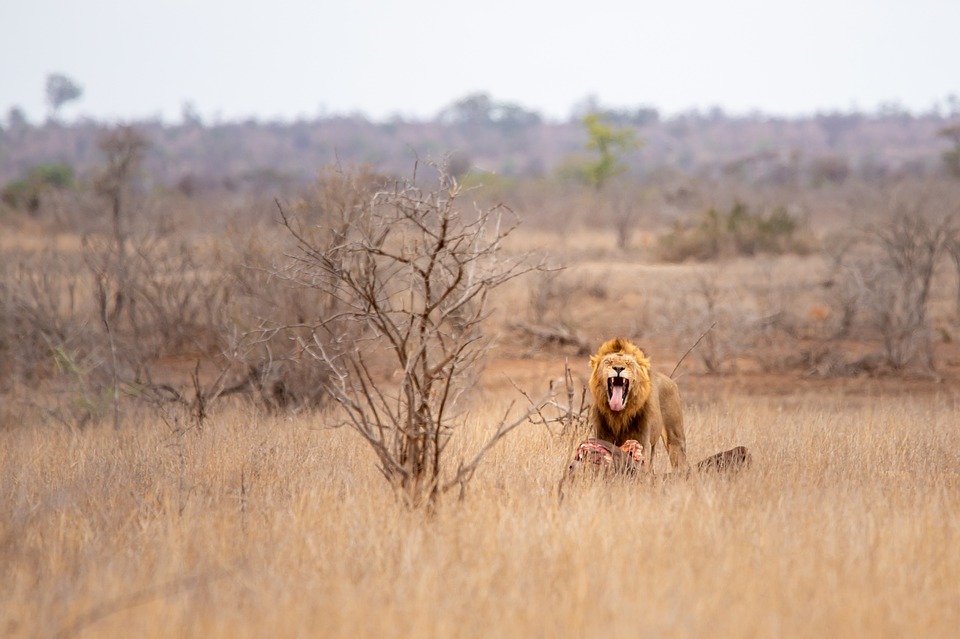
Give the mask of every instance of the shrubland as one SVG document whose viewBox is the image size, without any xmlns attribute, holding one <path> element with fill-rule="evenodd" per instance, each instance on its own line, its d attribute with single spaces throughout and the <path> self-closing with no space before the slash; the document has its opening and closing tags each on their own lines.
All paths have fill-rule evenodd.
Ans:
<svg viewBox="0 0 960 639">
<path fill-rule="evenodd" d="M 541 178 L 511 179 L 476 173 L 457 179 L 425 164 L 401 179 L 363 167 L 328 166 L 312 184 L 253 194 L 155 189 L 144 183 L 136 136 L 121 132 L 105 141 L 98 179 L 40 191 L 35 210 L 0 209 L 0 423 L 5 589 L 0 627 L 9 636 L 218 635 L 510 635 L 657 634 L 678 636 L 837 633 L 949 636 L 957 621 L 950 605 L 960 569 L 948 549 L 956 532 L 958 330 L 960 326 L 960 186 L 949 176 L 825 179 L 815 184 L 744 181 L 737 172 L 711 176 L 665 171 L 644 179 L 622 174 L 599 188 Z M 572 416 L 587 373 L 585 353 L 614 334 L 632 338 L 681 386 L 692 460 L 741 444 L 752 448 L 755 466 L 736 478 L 705 477 L 660 483 L 580 482 L 559 496 L 557 488 L 572 449 L 587 434 Z"/>
</svg>

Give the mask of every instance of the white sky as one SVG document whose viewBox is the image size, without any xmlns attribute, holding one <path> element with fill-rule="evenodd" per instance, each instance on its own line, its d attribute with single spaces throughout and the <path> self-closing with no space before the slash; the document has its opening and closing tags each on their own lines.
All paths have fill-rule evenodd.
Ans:
<svg viewBox="0 0 960 639">
<path fill-rule="evenodd" d="M 270 120 L 359 111 L 376 120 L 398 115 L 426 118 L 470 92 L 485 91 L 498 101 L 515 102 L 553 118 L 567 118 L 573 106 L 592 93 L 606 107 L 654 106 L 666 114 L 717 105 L 734 114 L 757 110 L 782 116 L 830 110 L 872 109 L 891 101 L 916 112 L 926 111 L 960 89 L 960 0 L 661 0 L 657 2 L 602 0 L 527 2 L 520 0 L 274 0 L 266 3 L 249 0 L 5 0 L 0 8 L 0 120 L 16 105 L 35 123 L 46 117 L 44 87 L 47 73 L 64 73 L 85 89 L 81 99 L 63 108 L 63 117 L 129 120 L 157 116 L 176 123 L 188 101 L 202 117 L 229 120 L 251 117 Z"/>
</svg>

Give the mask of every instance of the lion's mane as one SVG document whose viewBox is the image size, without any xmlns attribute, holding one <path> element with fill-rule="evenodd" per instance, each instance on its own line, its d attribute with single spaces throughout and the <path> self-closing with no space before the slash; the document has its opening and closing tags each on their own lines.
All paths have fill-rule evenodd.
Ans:
<svg viewBox="0 0 960 639">
<path fill-rule="evenodd" d="M 650 370 L 650 361 L 639 347 L 627 340 L 620 338 L 614 338 L 602 344 L 598 352 L 590 357 L 590 364 L 592 371 L 589 384 L 595 405 L 603 415 L 607 427 L 617 436 L 629 430 L 629 425 L 633 422 L 648 400 L 652 388 Z M 631 379 L 623 410 L 615 412 L 608 406 L 608 371 L 615 365 L 627 366 Z"/>
</svg>

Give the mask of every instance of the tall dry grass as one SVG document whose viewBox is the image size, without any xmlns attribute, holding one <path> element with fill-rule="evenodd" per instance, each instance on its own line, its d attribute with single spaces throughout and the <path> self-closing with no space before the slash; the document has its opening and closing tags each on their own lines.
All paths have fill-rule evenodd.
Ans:
<svg viewBox="0 0 960 639">
<path fill-rule="evenodd" d="M 960 582 L 960 435 L 957 397 L 848 398 L 722 399 L 688 407 L 688 441 L 694 459 L 740 443 L 752 448 L 755 466 L 736 478 L 705 477 L 655 484 L 581 482 L 557 499 L 556 486 L 574 443 L 532 426 L 515 432 L 487 458 L 463 500 L 445 499 L 433 513 L 405 510 L 388 491 L 365 445 L 350 431 L 322 429 L 322 417 L 269 418 L 243 408 L 225 408 L 200 430 L 190 430 L 180 439 L 160 420 L 116 430 L 102 426 L 74 432 L 26 424 L 0 433 L 0 576 L 0 634 L 11 637 L 454 637 L 954 636 L 960 624 L 957 586 Z M 476 435 L 455 443 L 465 451 L 481 442 L 485 424 L 495 421 L 507 399 L 496 396 L 470 418 Z"/>
</svg>

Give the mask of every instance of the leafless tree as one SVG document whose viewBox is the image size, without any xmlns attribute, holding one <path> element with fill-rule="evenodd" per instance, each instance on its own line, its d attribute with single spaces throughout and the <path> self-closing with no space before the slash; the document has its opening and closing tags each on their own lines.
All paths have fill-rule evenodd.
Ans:
<svg viewBox="0 0 960 639">
<path fill-rule="evenodd" d="M 635 194 L 622 191 L 613 194 L 610 204 L 613 226 L 616 234 L 617 248 L 621 250 L 627 250 L 638 222 L 638 205 Z"/>
<path fill-rule="evenodd" d="M 952 259 L 954 266 L 956 281 L 955 306 L 955 316 L 954 320 L 957 325 L 960 325 L 960 228 L 953 233 L 953 235 L 948 246 L 948 251 Z"/>
<path fill-rule="evenodd" d="M 912 366 L 931 374 L 935 371 L 933 335 L 929 312 L 932 289 L 937 268 L 944 256 L 950 253 L 958 235 L 955 206 L 948 194 L 939 194 L 935 189 L 917 193 L 905 189 L 886 194 L 880 206 L 888 212 L 885 220 L 865 228 L 856 241 L 846 242 L 834 261 L 837 297 L 843 301 L 844 312 L 837 338 L 846 337 L 857 322 L 881 341 L 881 348 L 855 365 L 852 369 L 883 367 L 899 372 Z"/>
<path fill-rule="evenodd" d="M 641 222 L 656 208 L 656 191 L 644 183 L 639 183 L 634 180 L 619 180 L 607 186 L 602 194 L 598 194 L 597 200 L 604 205 L 616 238 L 616 245 L 619 250 L 646 248 L 647 241 L 641 237 L 642 246 L 631 246 L 645 225 Z"/>
<path fill-rule="evenodd" d="M 503 417 L 485 445 L 469 460 L 463 460 L 451 471 L 445 452 L 464 409 L 461 398 L 490 341 L 480 329 L 488 314 L 488 293 L 505 282 L 540 267 L 526 256 L 504 257 L 503 242 L 515 227 L 504 218 L 511 212 L 502 207 L 465 213 L 459 209 L 460 187 L 441 170 L 439 185 L 430 192 L 402 182 L 343 212 L 343 224 L 332 236 L 328 229 L 302 226 L 278 204 L 283 223 L 297 242 L 289 267 L 278 274 L 296 286 L 323 291 L 333 300 L 326 315 L 309 323 L 309 334 L 304 338 L 303 326 L 287 326 L 296 332 L 303 352 L 330 372 L 325 386 L 346 413 L 346 423 L 362 436 L 378 456 L 380 471 L 408 504 L 415 506 L 432 502 L 451 488 L 465 485 L 490 447 L 527 418 Z M 352 331 L 345 341 L 344 327 Z"/>
<path fill-rule="evenodd" d="M 102 278 L 111 270 L 116 278 L 116 287 L 114 291 L 105 289 L 104 294 L 112 294 L 114 317 L 103 316 L 103 322 L 115 321 L 125 311 L 134 330 L 138 329 L 135 306 L 132 299 L 127 246 L 129 218 L 132 214 L 129 204 L 130 194 L 133 183 L 139 172 L 148 141 L 135 127 L 121 126 L 102 135 L 98 141 L 98 146 L 105 158 L 105 162 L 94 182 L 95 191 L 107 201 L 110 208 L 114 244 L 109 249 L 109 254 L 114 262 L 111 268 L 105 269 L 97 275 Z"/>
<path fill-rule="evenodd" d="M 874 324 L 881 334 L 886 362 L 895 369 L 902 369 L 919 356 L 922 367 L 931 372 L 934 368 L 928 311 L 931 286 L 937 265 L 948 249 L 955 232 L 953 216 L 945 216 L 937 221 L 928 217 L 922 209 L 922 203 L 908 209 L 899 207 L 894 216 L 888 223 L 872 228 L 870 233 L 881 253 L 882 259 L 873 279 L 872 294 L 868 300 Z"/>
<path fill-rule="evenodd" d="M 742 331 L 744 327 L 741 322 L 735 321 L 730 309 L 723 299 L 723 288 L 720 281 L 721 277 L 718 270 L 702 271 L 696 278 L 694 292 L 699 298 L 697 304 L 699 308 L 690 314 L 693 321 L 687 329 L 691 337 L 695 334 L 700 334 L 696 341 L 699 345 L 696 351 L 708 373 L 717 374 L 724 372 L 724 365 L 738 349 L 738 340 L 733 331 Z M 722 327 L 718 330 L 713 330 L 718 326 Z"/>
</svg>

